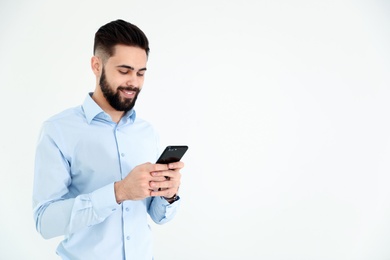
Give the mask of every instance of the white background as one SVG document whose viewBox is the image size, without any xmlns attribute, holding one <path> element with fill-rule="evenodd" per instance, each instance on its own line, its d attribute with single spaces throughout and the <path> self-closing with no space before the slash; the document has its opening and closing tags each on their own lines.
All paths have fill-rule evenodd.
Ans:
<svg viewBox="0 0 390 260">
<path fill-rule="evenodd" d="M 55 249 L 60 239 L 44 240 L 35 230 L 32 214 L 31 200 L 35 143 L 41 123 L 48 117 L 65 109 L 82 103 L 87 92 L 94 90 L 94 76 L 89 66 L 95 32 L 102 24 L 121 18 L 137 24 L 149 37 L 151 50 L 146 81 L 136 107 L 139 116 L 153 123 L 160 132 L 163 144 L 187 144 L 190 148 L 185 157 L 181 190 L 182 206 L 175 220 L 163 226 L 152 225 L 156 239 L 155 254 L 158 260 L 236 259 L 299 260 L 349 260 L 390 260 L 390 75 L 390 2 L 385 0 L 349 1 L 230 0 L 200 1 L 44 1 L 0 0 L 0 104 L 1 108 L 0 185 L 0 259 L 56 259 Z"/>
</svg>

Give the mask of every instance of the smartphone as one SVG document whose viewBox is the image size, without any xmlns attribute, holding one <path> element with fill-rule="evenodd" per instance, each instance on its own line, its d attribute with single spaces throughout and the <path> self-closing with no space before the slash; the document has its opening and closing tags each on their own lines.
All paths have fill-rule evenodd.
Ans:
<svg viewBox="0 0 390 260">
<path fill-rule="evenodd" d="M 188 149 L 188 146 L 182 145 L 178 146 L 167 146 L 160 156 L 156 163 L 162 164 L 166 164 L 180 161 L 183 156 Z"/>
</svg>

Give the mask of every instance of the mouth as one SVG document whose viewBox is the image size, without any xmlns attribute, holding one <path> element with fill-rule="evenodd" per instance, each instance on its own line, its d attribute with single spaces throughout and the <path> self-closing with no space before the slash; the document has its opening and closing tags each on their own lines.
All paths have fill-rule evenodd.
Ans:
<svg viewBox="0 0 390 260">
<path fill-rule="evenodd" d="M 134 98 L 137 92 L 133 90 L 131 90 L 121 89 L 120 92 L 121 92 L 123 97 L 128 98 Z"/>
</svg>

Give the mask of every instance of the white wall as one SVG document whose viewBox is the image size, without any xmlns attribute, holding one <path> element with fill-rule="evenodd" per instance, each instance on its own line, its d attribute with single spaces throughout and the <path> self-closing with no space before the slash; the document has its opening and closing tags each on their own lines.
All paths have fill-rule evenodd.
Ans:
<svg viewBox="0 0 390 260">
<path fill-rule="evenodd" d="M 152 122 L 160 131 L 163 144 L 187 144 L 191 147 L 185 157 L 181 193 L 183 200 L 181 211 L 173 222 L 163 226 L 153 225 L 156 239 L 156 260 L 234 259 L 301 260 L 307 259 L 374 260 L 390 259 L 390 122 L 389 118 L 390 104 L 390 3 L 384 0 L 296 1 L 234 0 L 196 1 L 54 1 L 0 0 L 0 104 L 1 108 L 0 185 L 0 259 L 55 259 L 55 248 L 59 239 L 45 240 L 36 233 L 32 217 L 31 202 L 35 141 L 42 121 L 63 109 L 80 104 L 88 91 L 94 90 L 94 77 L 89 67 L 94 33 L 101 25 L 118 18 L 133 22 L 145 31 L 151 41 L 151 52 L 144 89 L 136 107 L 138 115 Z"/>
</svg>

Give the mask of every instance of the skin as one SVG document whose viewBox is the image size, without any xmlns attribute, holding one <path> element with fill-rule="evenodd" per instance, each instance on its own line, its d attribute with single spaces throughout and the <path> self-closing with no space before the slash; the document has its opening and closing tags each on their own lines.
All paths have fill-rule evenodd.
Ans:
<svg viewBox="0 0 390 260">
<path fill-rule="evenodd" d="M 107 82 L 115 92 L 119 86 L 138 88 L 141 90 L 144 82 L 144 75 L 146 70 L 147 56 L 144 49 L 137 47 L 122 45 L 116 45 L 114 55 L 110 57 L 106 58 L 98 53 L 91 58 L 91 67 L 96 79 L 96 86 L 92 97 L 99 106 L 108 114 L 109 114 L 114 122 L 118 123 L 125 113 L 124 111 L 118 111 L 111 106 L 102 93 L 101 88 L 99 84 L 103 68 L 104 67 Z M 181 177 L 180 171 L 184 166 L 184 162 L 179 162 L 167 164 L 153 164 L 149 162 L 137 166 L 122 180 L 114 184 L 115 193 L 117 204 L 127 200 L 141 200 L 151 196 L 164 196 L 170 202 L 169 198 L 178 193 Z M 130 99 L 134 98 L 135 93 L 119 91 L 122 99 Z"/>
</svg>

